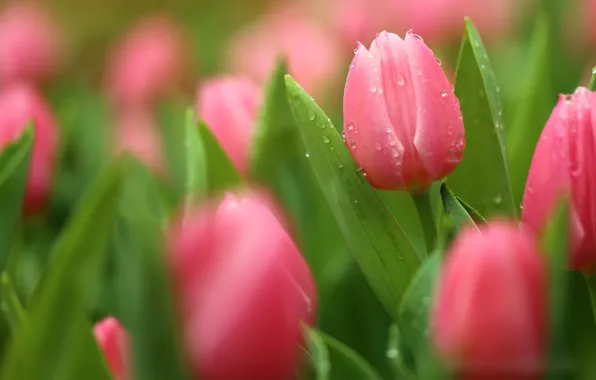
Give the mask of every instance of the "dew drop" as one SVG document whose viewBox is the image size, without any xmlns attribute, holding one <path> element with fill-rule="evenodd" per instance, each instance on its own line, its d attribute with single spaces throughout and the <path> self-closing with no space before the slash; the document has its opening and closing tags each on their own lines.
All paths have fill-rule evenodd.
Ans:
<svg viewBox="0 0 596 380">
<path fill-rule="evenodd" d="M 497 205 L 501 204 L 502 200 L 502 196 L 499 194 L 495 196 L 493 200 L 496 205 Z"/>
<path fill-rule="evenodd" d="M 356 149 L 356 142 L 352 140 L 350 146 L 351 144 L 351 148 L 353 149 Z"/>
<path fill-rule="evenodd" d="M 377 87 L 373 85 L 374 86 L 371 86 L 369 90 L 371 94 L 372 93 L 376 93 L 377 91 Z"/>
<path fill-rule="evenodd" d="M 596 65 L 592 70 L 592 75 L 596 75 Z"/>
<path fill-rule="evenodd" d="M 387 350 L 386 355 L 389 359 L 397 359 L 399 356 L 399 352 L 396 348 L 392 348 Z"/>
<path fill-rule="evenodd" d="M 441 93 L 441 97 L 446 98 L 448 94 L 447 93 L 445 90 L 441 90 L 440 95 Z"/>
<path fill-rule="evenodd" d="M 384 90 L 382 88 L 378 88 L 378 92 L 379 94 L 383 94 Z"/>
<path fill-rule="evenodd" d="M 354 123 L 351 122 L 347 124 L 347 127 L 349 131 L 353 131 L 354 129 Z"/>
<path fill-rule="evenodd" d="M 399 156 L 399 150 L 394 148 L 393 150 L 392 148 L 392 154 L 393 158 L 398 158 Z"/>
<path fill-rule="evenodd" d="M 375 148 L 375 150 L 380 151 L 382 150 L 382 146 L 379 142 L 375 142 L 374 146 Z"/>
<path fill-rule="evenodd" d="M 313 121 L 315 119 L 315 115 L 314 111 L 310 110 L 308 112 L 309 120 Z"/>
<path fill-rule="evenodd" d="M 360 202 L 358 200 L 354 198 L 353 201 L 354 204 L 358 204 Z"/>
<path fill-rule="evenodd" d="M 307 152 L 306 154 L 305 152 L 305 157 L 308 158 L 310 158 L 310 154 Z"/>
<path fill-rule="evenodd" d="M 359 52 L 359 48 L 355 48 L 353 52 L 355 53 L 353 54 L 358 54 Z"/>
<path fill-rule="evenodd" d="M 331 141 L 330 140 L 327 136 L 324 135 L 322 138 L 323 142 L 326 144 L 327 144 Z"/>
<path fill-rule="evenodd" d="M 424 41 L 422 37 L 420 35 L 412 33 L 413 34 L 409 34 L 413 37 L 423 42 Z"/>
<path fill-rule="evenodd" d="M 344 167 L 343 164 L 338 164 L 338 169 L 342 169 Z"/>
<path fill-rule="evenodd" d="M 398 75 L 397 79 L 397 83 L 399 86 L 403 86 L 405 83 L 405 81 L 402 75 Z"/>
<path fill-rule="evenodd" d="M 440 59 L 438 58 L 436 58 L 436 60 L 439 66 L 441 66 L 442 63 Z"/>
</svg>

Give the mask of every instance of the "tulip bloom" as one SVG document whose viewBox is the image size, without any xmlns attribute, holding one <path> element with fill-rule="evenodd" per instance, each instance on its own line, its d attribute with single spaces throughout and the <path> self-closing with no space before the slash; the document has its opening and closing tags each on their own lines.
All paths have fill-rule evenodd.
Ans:
<svg viewBox="0 0 596 380">
<path fill-rule="evenodd" d="M 30 168 L 25 191 L 23 209 L 25 214 L 32 214 L 40 211 L 46 206 L 51 188 L 58 141 L 58 128 L 55 122 L 54 116 L 43 98 L 34 88 L 24 84 L 13 84 L 4 89 L 0 94 L 0 149 L 17 140 L 30 122 L 34 123 L 35 133 L 30 164 Z"/>
<path fill-rule="evenodd" d="M 107 82 L 109 96 L 116 105 L 126 108 L 147 106 L 172 90 L 179 82 L 185 59 L 183 34 L 173 22 L 163 18 L 152 18 L 140 21 L 116 47 L 108 63 Z"/>
<path fill-rule="evenodd" d="M 93 329 L 93 333 L 109 367 L 113 375 L 115 380 L 124 380 L 131 379 L 130 373 L 131 369 L 131 363 L 129 355 L 130 343 L 130 339 L 127 333 L 118 320 L 112 317 L 107 317 L 96 323 Z"/>
<path fill-rule="evenodd" d="M 496 222 L 482 228 L 480 232 L 472 228 L 465 229 L 456 240 L 451 248 L 439 278 L 432 316 L 432 337 L 438 351 L 465 380 L 486 379 L 538 379 L 542 373 L 547 346 L 547 293 L 546 268 L 533 236 L 512 223 Z"/>
<path fill-rule="evenodd" d="M 165 170 L 165 163 L 159 130 L 157 123 L 153 116 L 148 111 L 132 109 L 124 112 L 118 116 L 117 123 L 115 130 L 115 141 L 114 146 L 117 154 L 127 152 L 134 156 L 156 173 L 163 173 Z"/>
<path fill-rule="evenodd" d="M 188 359 L 197 375 L 209 379 L 288 379 L 298 363 L 301 338 L 301 321 L 311 324 L 315 321 L 316 294 L 314 281 L 308 267 L 294 243 L 283 227 L 269 200 L 259 193 L 246 193 L 239 196 L 228 195 L 219 205 L 209 204 L 199 209 L 185 210 L 183 217 L 175 221 L 169 233 L 169 250 L 185 340 Z"/>
<path fill-rule="evenodd" d="M 262 97 L 262 89 L 246 77 L 238 76 L 227 76 L 213 79 L 206 82 L 198 89 L 196 111 L 198 117 L 204 120 L 236 167 L 242 173 L 246 173 L 248 169 L 250 150 Z"/>
<path fill-rule="evenodd" d="M 561 96 L 547 123 L 537 144 L 527 180 L 523 201 L 522 222 L 536 233 L 540 233 L 554 210 L 558 197 L 567 193 L 571 198 L 572 202 L 570 226 L 571 242 L 571 252 L 570 263 L 572 268 L 578 270 L 589 269 L 596 264 L 596 165 L 596 93 L 579 86 L 573 95 Z"/>
<path fill-rule="evenodd" d="M 453 88 L 432 52 L 419 37 L 408 32 L 403 40 L 395 34 L 382 32 L 372 44 L 369 52 L 364 46 L 359 45 L 349 71 L 345 86 L 343 107 L 345 141 L 356 161 L 367 174 L 368 179 L 376 188 L 417 190 L 427 188 L 431 183 L 448 175 L 462 159 L 465 142 L 463 120 L 458 99 L 453 92 Z"/>
<path fill-rule="evenodd" d="M 327 89 L 335 84 L 337 73 L 342 63 L 341 47 L 326 29 L 319 26 L 300 8 L 283 6 L 272 10 L 257 24 L 240 31 L 230 44 L 228 61 L 233 72 L 248 76 L 259 81 L 263 81 L 269 78 L 280 55 L 284 56 L 287 61 L 289 72 L 304 89 L 317 98 L 322 97 Z"/>
<path fill-rule="evenodd" d="M 38 5 L 30 3 L 18 3 L 12 2 L 4 7 L 0 14 L 0 84 L 4 85 L 21 80 L 37 82 L 45 79 L 54 74 L 59 64 L 61 52 L 60 34 L 56 26 L 48 13 Z"/>
</svg>

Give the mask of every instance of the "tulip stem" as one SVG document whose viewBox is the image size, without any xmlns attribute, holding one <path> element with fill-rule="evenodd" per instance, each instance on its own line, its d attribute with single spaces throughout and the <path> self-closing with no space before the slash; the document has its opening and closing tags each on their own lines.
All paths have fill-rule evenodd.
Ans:
<svg viewBox="0 0 596 380">
<path fill-rule="evenodd" d="M 593 314 L 595 323 L 596 323 L 596 276 L 588 274 L 584 274 L 584 278 L 586 279 L 587 286 L 589 291 L 592 309 Z"/>
<path fill-rule="evenodd" d="M 420 220 L 425 240 L 427 253 L 430 253 L 435 247 L 437 236 L 437 228 L 430 200 L 430 193 L 428 189 L 410 194 L 414 202 L 419 215 Z"/>
</svg>

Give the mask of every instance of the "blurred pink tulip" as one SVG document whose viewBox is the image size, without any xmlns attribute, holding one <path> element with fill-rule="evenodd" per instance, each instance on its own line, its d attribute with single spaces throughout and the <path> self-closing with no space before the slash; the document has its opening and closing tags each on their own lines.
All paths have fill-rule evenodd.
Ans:
<svg viewBox="0 0 596 380">
<path fill-rule="evenodd" d="M 95 337 L 115 380 L 124 380 L 133 379 L 130 375 L 131 365 L 129 354 L 130 339 L 127 333 L 118 320 L 112 317 L 107 317 L 95 324 L 93 331 Z"/>
<path fill-rule="evenodd" d="M 180 80 L 185 60 L 185 47 L 183 34 L 171 20 L 157 17 L 140 21 L 124 38 L 116 47 L 111 55 L 107 70 L 107 83 L 109 96 L 115 105 L 126 108 L 148 106 L 174 89 Z"/>
<path fill-rule="evenodd" d="M 413 191 L 426 188 L 433 182 L 447 176 L 462 159 L 465 146 L 464 128 L 459 102 L 444 72 L 432 52 L 417 35 L 407 33 L 403 40 L 397 35 L 383 31 L 371 45 L 369 52 L 364 46 L 359 45 L 349 71 L 344 92 L 344 133 L 347 146 L 373 186 L 382 189 L 405 189 Z"/>
<path fill-rule="evenodd" d="M 552 213 L 559 197 L 567 193 L 572 197 L 572 205 L 570 227 L 572 241 L 570 263 L 572 268 L 577 270 L 592 269 L 596 268 L 596 164 L 596 93 L 580 86 L 573 95 L 561 96 L 543 131 L 534 153 L 526 185 L 523 201 L 522 222 L 537 233 L 541 232 Z"/>
<path fill-rule="evenodd" d="M 451 364 L 459 375 L 458 379 L 469 380 L 506 379 L 519 380 L 540 379 L 544 368 L 547 345 L 547 293 L 546 268 L 533 236 L 521 230 L 516 223 L 496 222 L 477 230 L 472 226 L 462 232 L 452 245 L 439 278 L 432 316 L 432 335 L 436 348 L 443 358 Z"/>
<path fill-rule="evenodd" d="M 169 250 L 181 313 L 188 358 L 195 371 L 201 378 L 226 380 L 241 379 L 289 379 L 298 364 L 301 338 L 301 321 L 310 324 L 314 323 L 316 308 L 316 295 L 315 284 L 309 269 L 294 243 L 283 227 L 278 214 L 267 197 L 259 193 L 246 192 L 238 196 L 228 194 L 222 202 L 184 211 L 180 218 L 175 220 L 169 232 Z"/>
<path fill-rule="evenodd" d="M 58 68 L 61 58 L 62 51 L 60 34 L 48 12 L 39 5 L 25 2 L 12 2 L 0 7 L 0 84 L 5 85 L 17 81 L 26 81 L 39 82 L 53 75 Z"/>
<path fill-rule="evenodd" d="M 198 89 L 196 110 L 197 116 L 205 121 L 236 167 L 240 172 L 246 174 L 248 168 L 251 147 L 260 105 L 262 100 L 262 89 L 246 77 L 238 76 L 227 76 L 213 79 L 202 84 Z"/>
<path fill-rule="evenodd" d="M 116 140 L 114 145 L 117 155 L 126 152 L 134 156 L 146 165 L 156 173 L 163 173 L 165 170 L 165 166 L 161 142 L 161 138 L 158 125 L 151 113 L 144 110 L 133 109 L 122 112 L 118 117 L 117 124 L 115 130 L 115 136 Z"/>
<path fill-rule="evenodd" d="M 32 214 L 42 211 L 47 204 L 51 188 L 58 145 L 58 128 L 55 122 L 54 116 L 44 98 L 32 87 L 26 84 L 16 83 L 3 89 L 0 93 L 0 149 L 15 141 L 22 133 L 28 124 L 32 121 L 35 131 L 30 167 L 24 198 L 23 210 L 26 215 Z"/>
<path fill-rule="evenodd" d="M 342 61 L 340 47 L 331 34 L 308 18 L 304 11 L 296 7 L 288 7 L 282 9 L 276 8 L 257 24 L 241 30 L 232 41 L 229 53 L 229 63 L 233 71 L 246 75 L 260 81 L 266 80 L 272 73 L 278 58 L 283 54 L 287 61 L 289 73 L 310 93 L 317 98 L 324 95 L 326 90 L 336 84 Z"/>
</svg>

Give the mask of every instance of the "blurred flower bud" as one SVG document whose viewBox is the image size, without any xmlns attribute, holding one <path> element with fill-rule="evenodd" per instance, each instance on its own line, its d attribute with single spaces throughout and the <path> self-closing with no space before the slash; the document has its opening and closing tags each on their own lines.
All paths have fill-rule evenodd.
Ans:
<svg viewBox="0 0 596 380">
<path fill-rule="evenodd" d="M 359 45 L 349 71 L 344 92 L 344 131 L 346 144 L 357 162 L 362 168 L 373 186 L 382 189 L 407 189 L 412 191 L 429 187 L 431 183 L 448 175 L 462 159 L 465 143 L 463 120 L 458 99 L 453 92 L 453 88 L 432 52 L 418 36 L 408 32 L 403 40 L 395 34 L 382 32 L 372 44 L 369 52 L 364 46 Z"/>
<path fill-rule="evenodd" d="M 248 169 L 250 151 L 262 96 L 262 89 L 246 77 L 234 76 L 216 78 L 202 84 L 198 90 L 196 112 L 199 118 L 205 121 L 236 167 L 242 173 L 246 173 Z"/>
<path fill-rule="evenodd" d="M 579 86 L 573 95 L 562 95 L 552 113 L 542 133 L 535 150 L 528 177 L 523 201 L 522 222 L 536 233 L 540 233 L 545 226 L 555 207 L 559 197 L 568 194 L 572 199 L 570 227 L 571 235 L 571 252 L 570 263 L 572 268 L 578 270 L 593 269 L 596 263 L 596 104 L 596 93 Z"/>
<path fill-rule="evenodd" d="M 330 33 L 313 22 L 302 9 L 295 7 L 275 8 L 258 23 L 240 31 L 233 40 L 230 48 L 228 60 L 232 70 L 238 73 L 250 76 L 254 79 L 261 81 L 267 80 L 272 73 L 278 58 L 283 55 L 287 61 L 289 73 L 311 94 L 316 97 L 322 97 L 329 88 L 337 84 L 337 76 L 342 60 L 340 47 Z"/>
<path fill-rule="evenodd" d="M 47 203 L 52 184 L 58 140 L 58 128 L 55 122 L 54 117 L 48 105 L 42 96 L 32 87 L 26 84 L 16 83 L 7 87 L 0 92 L 0 149 L 17 140 L 29 123 L 33 123 L 35 131 L 29 174 L 25 191 L 23 210 L 27 215 L 42 211 Z"/>
<path fill-rule="evenodd" d="M 185 210 L 183 217 L 175 221 L 169 232 L 169 250 L 181 313 L 188 358 L 197 374 L 207 379 L 282 379 L 290 377 L 299 361 L 299 344 L 302 338 L 301 322 L 313 324 L 316 311 L 316 293 L 314 281 L 308 267 L 294 243 L 284 228 L 269 199 L 260 193 L 251 192 L 236 196 L 228 194 L 219 205 L 211 204 L 192 210 Z"/>
<path fill-rule="evenodd" d="M 108 93 L 112 101 L 119 107 L 147 107 L 173 90 L 179 83 L 184 66 L 185 56 L 184 38 L 182 33 L 173 22 L 164 18 L 151 18 L 140 21 L 123 39 L 116 47 L 111 56 L 108 64 L 107 79 Z"/>
<path fill-rule="evenodd" d="M 115 380 L 127 380 L 132 378 L 130 375 L 131 367 L 131 363 L 129 355 L 130 343 L 128 334 L 116 318 L 111 317 L 107 317 L 95 324 L 93 331 L 95 337 Z"/>
<path fill-rule="evenodd" d="M 17 81 L 27 81 L 38 82 L 48 78 L 56 72 L 61 58 L 62 49 L 59 31 L 48 13 L 39 5 L 25 2 L 23 3 L 11 2 L 0 8 L 0 84 L 5 85 Z"/>
<path fill-rule="evenodd" d="M 127 152 L 135 157 L 156 173 L 163 173 L 165 169 L 161 137 L 158 124 L 151 113 L 145 110 L 132 109 L 125 111 L 118 115 L 117 124 L 115 130 L 115 145 L 116 154 Z"/>
<path fill-rule="evenodd" d="M 471 228 L 465 229 L 454 242 L 439 277 L 432 318 L 432 337 L 438 352 L 460 374 L 459 378 L 468 380 L 483 379 L 539 379 L 544 367 L 547 348 L 547 294 L 546 269 L 533 236 L 520 229 L 515 223 L 496 222 L 478 230 Z"/>
</svg>

